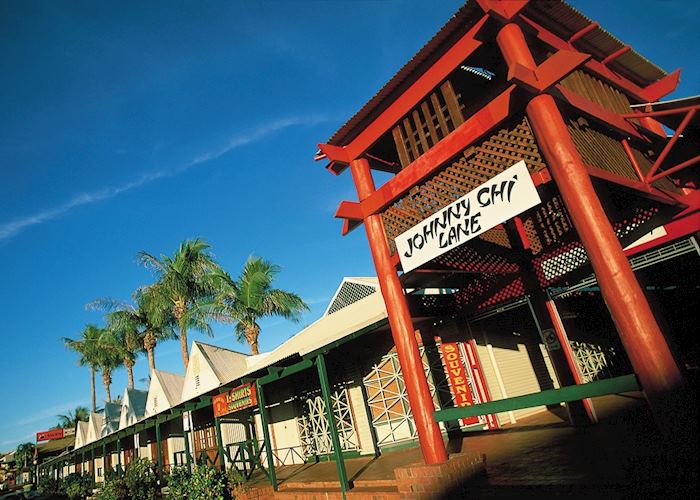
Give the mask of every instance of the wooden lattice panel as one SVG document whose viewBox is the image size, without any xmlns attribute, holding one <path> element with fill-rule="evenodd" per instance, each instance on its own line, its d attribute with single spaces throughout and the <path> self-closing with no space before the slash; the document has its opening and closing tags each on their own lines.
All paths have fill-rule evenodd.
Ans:
<svg viewBox="0 0 700 500">
<path fill-rule="evenodd" d="M 393 139 L 398 153 L 401 166 L 405 167 L 426 152 L 457 127 L 464 122 L 463 112 L 464 106 L 460 101 L 461 96 L 455 92 L 449 79 L 437 90 L 404 117 L 392 130 Z"/>
<path fill-rule="evenodd" d="M 528 212 L 528 216 L 523 217 L 523 225 L 530 244 L 530 250 L 533 255 L 538 255 L 544 248 L 552 246 L 561 242 L 564 238 L 568 236 L 572 226 L 569 216 L 560 197 L 557 195 L 547 200 L 543 200 L 542 204 Z"/>
<path fill-rule="evenodd" d="M 394 248 L 394 238 L 444 207 L 485 182 L 520 160 L 524 160 L 530 172 L 535 172 L 545 167 L 527 119 L 523 118 L 520 122 L 500 130 L 486 139 L 479 145 L 466 150 L 461 158 L 450 165 L 434 177 L 411 190 L 408 195 L 386 210 L 382 216 L 390 245 Z M 509 244 L 502 229 L 493 229 L 479 238 L 510 248 Z"/>
<path fill-rule="evenodd" d="M 594 126 L 586 118 L 580 116 L 566 120 L 568 129 L 580 155 L 587 165 L 593 166 L 632 180 L 638 181 L 639 179 L 628 157 L 620 140 L 610 135 L 599 128 Z M 642 172 L 646 174 L 651 167 L 652 163 L 648 156 L 632 146 L 632 151 Z M 668 178 L 657 180 L 654 184 L 656 188 L 677 191 L 674 185 Z"/>
<path fill-rule="evenodd" d="M 632 112 L 629 99 L 625 94 L 599 79 L 582 70 L 576 70 L 560 81 L 561 85 L 598 104 L 610 111 L 620 114 L 626 114 Z"/>
</svg>

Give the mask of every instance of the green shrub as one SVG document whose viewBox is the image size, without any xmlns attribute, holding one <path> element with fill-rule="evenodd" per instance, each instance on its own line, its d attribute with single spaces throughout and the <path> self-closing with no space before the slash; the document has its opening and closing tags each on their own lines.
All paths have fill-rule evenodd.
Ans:
<svg viewBox="0 0 700 500">
<path fill-rule="evenodd" d="M 113 474 L 111 477 L 106 477 L 105 482 L 96 495 L 97 500 L 128 500 L 130 499 L 128 487 L 127 486 L 125 480 Z"/>
<path fill-rule="evenodd" d="M 157 498 L 159 491 L 158 478 L 156 472 L 155 465 L 150 460 L 139 458 L 129 463 L 126 467 L 124 479 L 130 495 L 132 499 L 149 500 Z"/>
<path fill-rule="evenodd" d="M 189 500 L 227 500 L 231 498 L 227 486 L 227 475 L 208 465 L 199 465 L 194 468 L 192 473 L 183 468 L 174 469 L 172 474 L 168 480 L 168 485 L 169 491 L 168 498 L 186 498 Z"/>
<path fill-rule="evenodd" d="M 50 497 L 55 497 L 60 493 L 59 486 L 59 481 L 52 477 L 46 476 L 40 478 L 37 485 L 37 491 L 41 494 Z"/>
<path fill-rule="evenodd" d="M 232 498 L 236 498 L 237 494 L 246 492 L 250 489 L 244 477 L 235 467 L 231 467 L 226 473 L 227 485 L 231 494 Z"/>
<path fill-rule="evenodd" d="M 192 474 L 186 467 L 178 467 L 173 469 L 168 479 L 168 498 L 176 499 L 186 498 L 189 492 L 190 483 Z"/>
<path fill-rule="evenodd" d="M 59 482 L 59 492 L 71 499 L 82 499 L 91 495 L 94 488 L 94 480 L 90 474 L 71 473 Z"/>
</svg>

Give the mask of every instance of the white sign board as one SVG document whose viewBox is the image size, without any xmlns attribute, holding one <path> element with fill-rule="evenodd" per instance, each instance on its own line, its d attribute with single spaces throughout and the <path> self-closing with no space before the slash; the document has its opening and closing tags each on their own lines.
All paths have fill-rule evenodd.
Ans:
<svg viewBox="0 0 700 500">
<path fill-rule="evenodd" d="M 538 205 L 541 201 L 524 161 L 520 161 L 457 200 L 395 238 L 396 245 L 404 273 L 408 272 L 534 206 Z"/>
</svg>

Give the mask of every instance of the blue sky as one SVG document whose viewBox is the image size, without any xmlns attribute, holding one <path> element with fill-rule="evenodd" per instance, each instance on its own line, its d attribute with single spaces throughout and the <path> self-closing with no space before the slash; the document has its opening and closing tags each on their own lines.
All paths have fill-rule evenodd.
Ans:
<svg viewBox="0 0 700 500">
<path fill-rule="evenodd" d="M 373 270 L 363 230 L 341 239 L 340 224 L 331 217 L 339 200 L 356 197 L 349 176 L 333 177 L 312 161 L 316 143 L 324 140 L 369 99 L 388 78 L 423 45 L 460 5 L 457 1 L 175 2 L 54 2 L 14 0 L 0 3 L 0 276 L 2 400 L 0 407 L 0 450 L 9 449 L 55 423 L 55 415 L 89 401 L 89 378 L 57 339 L 77 335 L 86 322 L 100 322 L 100 314 L 84 310 L 84 304 L 102 295 L 125 299 L 152 276 L 134 262 L 138 250 L 170 254 L 181 240 L 199 235 L 211 243 L 218 261 L 234 275 L 251 252 L 261 255 L 283 266 L 278 285 L 302 294 L 312 308 L 299 325 L 275 319 L 264 321 L 260 348 L 270 350 L 320 315 L 343 275 L 371 275 Z M 697 66 L 691 67 L 700 49 L 696 27 L 700 8 L 686 1 L 627 0 L 623 1 L 577 1 L 573 4 L 665 69 L 685 68 L 677 96 L 697 94 L 700 84 Z M 159 345 L 155 357 L 159 369 L 182 372 L 178 343 Z M 232 338 L 230 327 L 215 326 L 216 338 L 192 337 L 236 349 L 246 349 Z M 122 369 L 114 375 L 113 394 L 121 393 L 127 380 Z M 137 381 L 148 374 L 143 358 L 136 366 Z"/>
</svg>

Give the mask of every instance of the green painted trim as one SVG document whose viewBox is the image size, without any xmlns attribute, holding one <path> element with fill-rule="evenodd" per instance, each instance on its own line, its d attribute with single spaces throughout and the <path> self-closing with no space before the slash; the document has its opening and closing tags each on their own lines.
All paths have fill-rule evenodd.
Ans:
<svg viewBox="0 0 700 500">
<path fill-rule="evenodd" d="M 278 491 L 278 487 L 274 462 L 268 425 L 267 411 L 265 405 L 265 399 L 263 387 L 258 380 L 257 385 L 257 391 L 258 404 L 261 420 L 261 425 L 263 433 L 264 447 L 266 451 L 268 466 L 267 474 L 272 485 L 274 491 Z"/>
<path fill-rule="evenodd" d="M 347 491 L 350 487 L 337 428 L 332 403 L 331 392 L 324 355 L 321 352 L 316 359 L 316 363 L 324 402 L 326 410 L 326 416 L 329 430 L 331 437 L 336 465 L 343 499 L 345 500 Z"/>
<path fill-rule="evenodd" d="M 448 408 L 434 412 L 435 421 L 442 421 L 457 420 L 461 418 L 498 413 L 539 406 L 556 404 L 612 394 L 636 391 L 640 389 L 639 385 L 634 374 L 619 377 L 543 391 L 536 393 L 463 407 Z"/>
<path fill-rule="evenodd" d="M 224 455 L 224 449 L 223 445 L 222 436 L 221 422 L 219 418 L 215 416 L 216 443 L 217 441 L 217 452 L 221 462 L 221 470 L 224 471 L 226 470 L 226 465 Z"/>
<path fill-rule="evenodd" d="M 161 437 L 160 426 L 160 422 L 156 421 L 155 434 L 156 432 L 157 454 L 158 474 L 159 478 L 162 477 L 163 463 L 163 458 Z"/>
<path fill-rule="evenodd" d="M 191 465 L 192 459 L 190 451 L 189 440 L 189 435 L 190 431 L 183 431 L 184 436 L 184 442 L 186 457 L 186 465 L 189 472 L 191 469 Z"/>
<path fill-rule="evenodd" d="M 259 386 L 268 384 L 302 371 L 313 367 L 313 361 L 305 359 L 292 365 L 280 369 L 274 372 L 259 378 L 257 382 Z"/>
</svg>

